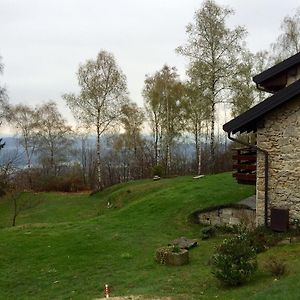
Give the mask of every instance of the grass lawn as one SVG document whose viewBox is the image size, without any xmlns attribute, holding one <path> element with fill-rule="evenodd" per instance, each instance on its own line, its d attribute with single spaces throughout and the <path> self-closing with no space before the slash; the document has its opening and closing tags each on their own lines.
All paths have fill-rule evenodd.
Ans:
<svg viewBox="0 0 300 300">
<path fill-rule="evenodd" d="M 300 283 L 300 260 L 298 256 L 300 245 L 296 244 L 279 246 L 259 255 L 260 265 L 271 254 L 287 258 L 290 273 L 278 281 L 260 269 L 253 281 L 246 285 L 238 288 L 222 288 L 210 273 L 209 259 L 215 247 L 223 239 L 219 237 L 200 242 L 198 247 L 190 251 L 190 265 L 178 267 L 159 266 L 154 260 L 155 249 L 180 236 L 199 238 L 199 226 L 190 224 L 187 220 L 187 216 L 196 209 L 218 204 L 236 202 L 254 193 L 253 186 L 238 185 L 228 172 L 196 180 L 189 177 L 181 177 L 157 181 L 145 180 L 117 185 L 93 196 L 85 194 L 61 194 L 55 193 L 23 194 L 21 201 L 35 203 L 32 208 L 22 211 L 17 218 L 17 228 L 10 227 L 12 204 L 6 199 L 0 201 L 0 299 L 92 299 L 103 296 L 104 283 L 108 283 L 112 288 L 112 295 L 142 295 L 171 296 L 176 299 L 299 299 Z M 107 208 L 108 200 L 114 207 Z"/>
</svg>

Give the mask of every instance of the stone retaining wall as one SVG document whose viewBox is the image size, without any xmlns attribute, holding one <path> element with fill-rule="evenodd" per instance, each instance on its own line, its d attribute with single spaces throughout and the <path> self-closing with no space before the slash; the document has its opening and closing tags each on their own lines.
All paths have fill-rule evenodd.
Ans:
<svg viewBox="0 0 300 300">
<path fill-rule="evenodd" d="M 219 226 L 228 225 L 236 225 L 243 224 L 249 227 L 254 227 L 255 223 L 255 210 L 248 208 L 242 208 L 228 207 L 224 208 L 215 209 L 210 211 L 197 211 L 197 217 L 200 224 L 209 225 L 221 225 Z"/>
<path fill-rule="evenodd" d="M 273 207 L 280 208 L 289 209 L 290 223 L 295 219 L 300 219 L 300 99 L 299 97 L 282 106 L 271 112 L 265 116 L 264 124 L 257 131 L 257 146 L 269 152 L 269 208 Z M 264 223 L 264 155 L 258 151 L 257 156 L 256 214 L 256 218 L 257 225 Z"/>
</svg>

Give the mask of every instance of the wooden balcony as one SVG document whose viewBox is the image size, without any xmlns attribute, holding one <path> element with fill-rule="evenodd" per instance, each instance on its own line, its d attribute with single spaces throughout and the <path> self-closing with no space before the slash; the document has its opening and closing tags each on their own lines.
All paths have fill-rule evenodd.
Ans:
<svg viewBox="0 0 300 300">
<path fill-rule="evenodd" d="M 248 184 L 255 185 L 256 183 L 256 165 L 257 155 L 256 151 L 250 148 L 240 148 L 238 149 L 233 149 L 234 153 L 232 159 L 233 157 L 234 162 L 233 167 L 234 171 L 233 175 L 236 179 L 238 183 L 243 184 Z"/>
</svg>

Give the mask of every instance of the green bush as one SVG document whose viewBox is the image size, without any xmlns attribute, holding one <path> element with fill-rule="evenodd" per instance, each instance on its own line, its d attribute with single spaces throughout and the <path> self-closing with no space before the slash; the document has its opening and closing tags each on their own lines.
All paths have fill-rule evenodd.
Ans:
<svg viewBox="0 0 300 300">
<path fill-rule="evenodd" d="M 163 173 L 163 167 L 161 165 L 157 165 L 153 167 L 152 168 L 152 174 L 153 176 L 157 176 L 162 177 Z"/>
<path fill-rule="evenodd" d="M 264 251 L 271 247 L 276 245 L 284 236 L 284 234 L 282 233 L 278 233 L 274 232 L 269 228 L 267 228 L 263 226 L 259 227 L 258 227 L 251 231 L 247 232 L 247 235 L 251 245 L 257 253 L 259 253 Z"/>
<path fill-rule="evenodd" d="M 241 234 L 241 235 L 234 237 L 230 239 L 225 239 L 221 245 L 217 249 L 212 259 L 213 275 L 225 285 L 234 286 L 239 285 L 248 281 L 256 270 L 257 266 L 256 252 L 251 246 L 246 234 Z"/>
<path fill-rule="evenodd" d="M 214 236 L 216 232 L 216 228 L 213 226 L 207 226 L 203 228 L 202 227 L 201 234 L 202 240 L 208 239 Z"/>
</svg>

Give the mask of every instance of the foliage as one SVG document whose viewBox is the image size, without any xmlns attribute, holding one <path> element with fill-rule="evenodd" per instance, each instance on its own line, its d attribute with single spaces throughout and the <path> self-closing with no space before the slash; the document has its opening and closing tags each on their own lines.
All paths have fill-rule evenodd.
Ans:
<svg viewBox="0 0 300 300">
<path fill-rule="evenodd" d="M 3 120 L 6 118 L 8 110 L 9 110 L 8 99 L 6 91 L 6 90 L 0 83 L 0 124 L 2 124 Z M 2 59 L 1 55 L 0 57 L 0 76 L 3 72 L 4 67 L 1 61 Z"/>
<path fill-rule="evenodd" d="M 213 226 L 209 226 L 202 228 L 201 232 L 202 240 L 205 240 L 210 238 L 214 236 L 216 232 L 216 228 Z"/>
<path fill-rule="evenodd" d="M 128 101 L 127 94 L 128 95 L 126 77 L 118 66 L 112 53 L 103 50 L 98 53 L 96 60 L 90 59 L 80 66 L 77 74 L 80 91 L 79 95 L 71 94 L 66 94 L 62 96 L 66 101 L 76 119 L 82 124 L 88 128 L 93 127 L 96 133 L 97 141 L 97 186 L 99 189 L 103 187 L 101 159 L 100 138 L 102 134 L 113 128 L 120 119 L 122 112 L 122 107 Z"/>
<path fill-rule="evenodd" d="M 272 54 L 271 56 L 271 60 L 273 64 L 277 63 L 299 52 L 300 50 L 300 8 L 298 8 L 293 16 L 287 15 L 283 20 L 281 24 L 281 33 L 277 38 L 276 42 L 271 45 L 271 50 Z"/>
<path fill-rule="evenodd" d="M 24 149 L 26 157 L 28 169 L 31 167 L 31 163 L 32 157 L 36 149 L 37 143 L 37 130 L 42 128 L 38 125 L 42 122 L 43 114 L 38 113 L 36 109 L 33 109 L 27 105 L 19 104 L 11 107 L 9 112 L 8 119 L 17 131 L 19 138 L 20 143 Z M 41 112 L 41 109 L 38 111 Z"/>
<path fill-rule="evenodd" d="M 144 140 L 141 133 L 142 127 L 145 120 L 144 113 L 142 109 L 132 102 L 128 102 L 127 104 L 123 105 L 121 109 L 122 113 L 120 120 L 122 126 L 125 132 L 116 137 L 111 139 L 113 144 L 112 149 L 112 154 L 115 158 L 116 164 L 123 166 L 123 170 L 121 180 L 123 181 L 127 181 L 131 179 L 139 179 L 144 177 L 143 168 L 141 168 L 141 163 L 142 165 L 144 160 L 143 158 L 145 141 Z"/>
<path fill-rule="evenodd" d="M 232 100 L 231 107 L 233 117 L 237 117 L 237 116 L 251 108 L 255 103 L 255 93 L 257 89 L 255 85 L 252 80 L 252 78 L 254 71 L 255 57 L 249 51 L 244 51 L 242 55 L 243 57 L 242 61 L 237 65 L 237 69 L 236 76 L 233 77 L 230 82 L 230 87 L 232 95 L 231 96 Z"/>
<path fill-rule="evenodd" d="M 237 236 L 230 239 L 225 239 L 221 245 L 217 248 L 216 252 L 213 257 L 212 266 L 213 264 L 213 273 L 217 279 L 226 285 L 233 286 L 239 285 L 248 281 L 253 275 L 257 268 L 256 252 L 252 247 L 246 235 L 242 233 L 242 235 Z"/>
<path fill-rule="evenodd" d="M 260 227 L 257 227 L 253 230 L 247 232 L 246 234 L 249 241 L 254 250 L 258 253 L 262 252 L 273 246 L 274 246 L 283 238 L 283 234 L 274 232 L 269 228 L 267 228 L 263 226 L 258 226 Z"/>
<path fill-rule="evenodd" d="M 166 174 L 169 174 L 171 167 L 171 163 L 172 157 L 171 153 L 175 137 L 179 137 L 183 129 L 182 118 L 182 99 L 184 92 L 184 86 L 179 80 L 176 68 L 164 65 L 162 69 L 151 76 L 146 76 L 145 85 L 143 91 L 145 102 L 146 111 L 150 120 L 153 135 L 155 163 L 156 164 L 163 162 L 165 167 Z"/>
<path fill-rule="evenodd" d="M 163 173 L 163 168 L 162 166 L 158 164 L 158 165 L 153 166 L 152 169 L 152 174 L 153 176 L 157 176 L 162 177 Z"/>
<path fill-rule="evenodd" d="M 238 234 L 245 233 L 245 228 L 242 226 L 238 224 L 229 225 L 225 224 L 226 225 L 219 226 L 215 226 L 216 230 L 220 233 L 231 234 Z"/>
<path fill-rule="evenodd" d="M 68 161 L 68 155 L 72 146 L 73 142 L 70 136 L 72 131 L 70 126 L 66 125 L 66 121 L 58 110 L 56 102 L 49 102 L 44 104 L 37 109 L 36 114 L 38 115 L 37 130 L 36 136 L 39 158 L 40 161 L 47 173 L 50 173 L 55 176 L 60 166 Z"/>
<path fill-rule="evenodd" d="M 240 54 L 244 48 L 242 43 L 246 34 L 245 28 L 239 26 L 231 29 L 226 24 L 229 17 L 234 11 L 226 7 L 220 6 L 213 0 L 205 0 L 200 9 L 196 11 L 194 18 L 194 22 L 189 24 L 186 30 L 188 38 L 186 44 L 177 48 L 177 51 L 189 59 L 189 65 L 188 74 L 191 81 L 203 91 L 205 97 L 200 98 L 206 102 L 209 109 L 210 131 L 210 155 L 211 171 L 213 171 L 215 164 L 215 131 L 216 105 L 223 101 L 223 93 L 225 89 L 228 89 L 230 80 L 236 76 L 237 72 L 236 67 L 239 63 L 241 59 Z"/>
<path fill-rule="evenodd" d="M 264 265 L 264 268 L 274 276 L 277 278 L 282 276 L 286 274 L 287 272 L 287 266 L 285 262 L 282 259 L 272 256 L 268 258 Z"/>
<path fill-rule="evenodd" d="M 0 127 L 7 117 L 9 113 L 10 107 L 8 103 L 8 99 L 6 91 L 6 90 L 0 83 Z M 2 59 L 1 55 L 0 58 L 0 76 L 3 72 L 3 65 L 1 61 Z M 5 146 L 5 142 L 2 141 L 2 138 L 0 138 L 0 151 Z M 2 189 L 0 187 L 0 195 L 1 193 Z"/>
<path fill-rule="evenodd" d="M 194 137 L 195 147 L 195 156 L 197 174 L 200 175 L 202 171 L 202 166 L 201 162 L 202 158 L 202 148 L 201 141 L 204 128 L 205 124 L 207 125 L 209 118 L 209 107 L 208 98 L 206 97 L 204 88 L 201 84 L 200 86 L 194 82 L 187 82 L 185 85 L 185 92 L 183 100 L 183 111 L 185 123 L 185 127 L 188 131 L 192 133 Z"/>
</svg>

